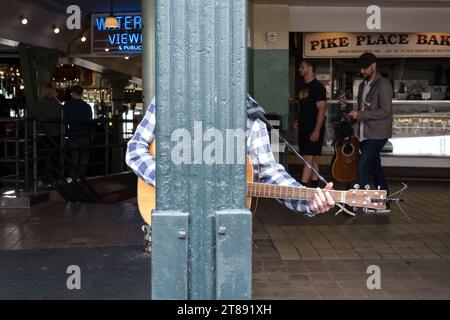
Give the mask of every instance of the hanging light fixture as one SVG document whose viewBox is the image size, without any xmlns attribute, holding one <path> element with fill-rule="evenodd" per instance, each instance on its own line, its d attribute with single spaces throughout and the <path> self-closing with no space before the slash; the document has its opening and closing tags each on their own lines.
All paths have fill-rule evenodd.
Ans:
<svg viewBox="0 0 450 320">
<path fill-rule="evenodd" d="M 20 20 L 23 25 L 26 25 L 28 22 L 27 18 L 23 17 L 25 16 L 20 16 L 19 20 Z"/>
<path fill-rule="evenodd" d="M 119 28 L 119 24 L 117 19 L 113 14 L 113 0 L 111 0 L 110 3 L 110 16 L 108 17 L 107 18 L 105 22 L 105 27 L 112 28 Z"/>
</svg>

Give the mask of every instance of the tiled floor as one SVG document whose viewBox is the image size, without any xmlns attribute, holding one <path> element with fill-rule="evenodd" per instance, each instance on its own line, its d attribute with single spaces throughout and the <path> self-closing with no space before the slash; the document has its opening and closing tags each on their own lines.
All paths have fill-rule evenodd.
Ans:
<svg viewBox="0 0 450 320">
<path fill-rule="evenodd" d="M 254 217 L 253 250 L 253 299 L 450 299 L 450 187 L 450 183 L 415 182 L 410 184 L 404 196 L 403 207 L 413 223 L 409 222 L 395 206 L 389 216 L 380 216 L 360 214 L 353 218 L 344 214 L 337 215 L 329 214 L 308 218 L 291 212 L 272 200 L 260 200 L 258 211 Z M 11 250 L 111 246 L 143 246 L 141 220 L 134 203 L 124 203 L 119 205 L 46 203 L 27 210 L 0 210 L 0 250 Z M 367 268 L 371 265 L 379 266 L 381 273 L 381 289 L 369 290 L 367 286 Z M 401 185 L 392 182 L 391 188 L 394 190 Z"/>
</svg>

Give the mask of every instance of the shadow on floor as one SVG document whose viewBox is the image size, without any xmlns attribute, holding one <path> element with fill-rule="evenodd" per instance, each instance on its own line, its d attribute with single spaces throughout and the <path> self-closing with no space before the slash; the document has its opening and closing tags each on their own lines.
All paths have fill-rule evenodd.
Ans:
<svg viewBox="0 0 450 320">
<path fill-rule="evenodd" d="M 128 246 L 115 247 L 79 248 L 34 250 L 0 251 L 0 263 L 2 271 L 0 275 L 0 300 L 17 299 L 143 299 L 150 300 L 150 254 L 143 252 L 141 247 Z M 73 276 L 73 272 L 67 274 L 67 268 L 72 265 L 79 266 L 81 275 L 80 279 L 81 289 L 68 290 L 67 286 L 68 278 Z"/>
</svg>

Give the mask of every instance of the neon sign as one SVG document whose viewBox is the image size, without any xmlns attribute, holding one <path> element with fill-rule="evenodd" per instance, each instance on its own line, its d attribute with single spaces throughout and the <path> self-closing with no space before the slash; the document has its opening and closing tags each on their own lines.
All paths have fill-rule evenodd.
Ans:
<svg viewBox="0 0 450 320">
<path fill-rule="evenodd" d="M 103 53 L 107 54 L 116 53 L 121 53 L 140 52 L 142 49 L 142 18 L 140 13 L 133 13 L 131 14 L 116 14 L 115 16 L 118 21 L 119 28 L 109 28 L 104 25 L 108 14 L 100 14 L 92 15 L 92 19 L 91 24 L 92 28 L 92 40 L 91 53 Z M 104 51 L 107 47 L 108 52 Z"/>
</svg>

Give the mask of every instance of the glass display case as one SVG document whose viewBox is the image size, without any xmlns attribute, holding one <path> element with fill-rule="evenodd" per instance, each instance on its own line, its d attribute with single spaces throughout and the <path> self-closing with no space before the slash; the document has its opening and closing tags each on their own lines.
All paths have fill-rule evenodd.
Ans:
<svg viewBox="0 0 450 320">
<path fill-rule="evenodd" d="M 393 136 L 389 141 L 386 149 L 394 155 L 420 155 L 443 156 L 450 156 L 450 100 L 393 100 Z M 339 121 L 341 114 L 339 111 L 339 101 L 335 100 L 328 101 L 327 120 L 327 130 L 324 144 L 329 146 L 334 140 L 335 134 L 334 129 Z M 348 103 L 356 104 L 356 101 L 348 101 Z"/>
</svg>

